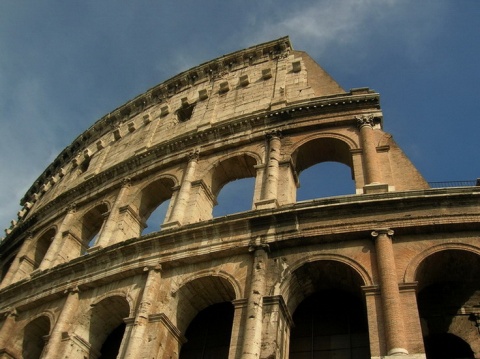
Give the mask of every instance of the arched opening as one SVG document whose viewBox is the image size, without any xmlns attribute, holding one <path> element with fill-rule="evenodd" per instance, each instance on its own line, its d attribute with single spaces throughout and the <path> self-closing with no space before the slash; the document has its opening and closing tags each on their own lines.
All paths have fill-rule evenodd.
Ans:
<svg viewBox="0 0 480 359">
<path fill-rule="evenodd" d="M 104 203 L 97 206 L 90 210 L 83 216 L 81 224 L 81 233 L 82 247 L 81 254 L 85 253 L 87 249 L 95 245 L 105 220 L 108 213 L 108 206 Z"/>
<path fill-rule="evenodd" d="M 126 323 L 122 323 L 114 329 L 107 337 L 100 350 L 101 355 L 100 355 L 99 359 L 116 359 L 121 345 L 126 326 Z"/>
<path fill-rule="evenodd" d="M 50 329 L 50 321 L 48 317 L 44 316 L 40 316 L 26 325 L 24 329 L 24 332 L 22 348 L 22 358 L 27 359 L 39 359 L 41 355 L 45 345 L 45 337 L 49 335 Z"/>
<path fill-rule="evenodd" d="M 334 196 L 353 194 L 355 193 L 355 183 L 351 177 L 351 169 L 347 166 L 338 162 L 323 162 L 314 165 L 301 172 L 299 178 L 299 187 L 297 191 L 297 200 L 299 201 Z"/>
<path fill-rule="evenodd" d="M 355 185 L 353 173 L 353 165 L 349 147 L 347 143 L 335 138 L 317 138 L 303 144 L 293 153 L 292 158 L 295 165 L 295 169 L 299 177 L 299 188 L 297 192 L 297 200 L 302 200 L 355 193 Z"/>
<path fill-rule="evenodd" d="M 245 154 L 239 156 L 231 157 L 217 164 L 211 174 L 211 190 L 213 195 L 216 199 L 218 209 L 212 210 L 213 216 L 219 216 L 233 213 L 244 210 L 250 210 L 252 207 L 255 182 L 256 170 L 254 166 L 257 164 L 256 160 L 252 157 Z"/>
<path fill-rule="evenodd" d="M 295 325 L 291 330 L 289 359 L 318 358 L 370 358 L 368 332 L 367 320 L 364 303 L 358 298 L 347 292 L 339 290 L 322 290 L 313 294 L 300 303 L 293 316 L 293 321 Z"/>
<path fill-rule="evenodd" d="M 34 252 L 34 263 L 33 270 L 37 269 L 40 265 L 48 250 L 52 242 L 56 232 L 53 228 L 43 234 L 37 241 Z"/>
<path fill-rule="evenodd" d="M 186 338 L 188 342 L 182 345 L 180 352 L 180 359 L 193 358 L 228 358 L 228 353 L 230 345 L 230 340 L 233 324 L 233 306 L 231 302 L 235 299 L 235 291 L 231 283 L 222 277 L 216 276 L 206 276 L 189 281 L 181 287 L 176 295 L 178 299 L 177 322 L 177 326 L 180 331 Z"/>
<path fill-rule="evenodd" d="M 111 296 L 94 305 L 91 311 L 89 333 L 89 341 L 92 347 L 97 351 L 101 353 L 100 358 L 107 359 L 116 358 L 120 351 L 125 329 L 124 318 L 128 317 L 130 312 L 129 305 L 125 298 L 118 296 Z"/>
<path fill-rule="evenodd" d="M 427 359 L 440 358 L 474 358 L 473 352 L 480 350 L 480 343 L 476 321 L 477 306 L 480 301 L 480 256 L 474 253 L 460 250 L 444 250 L 433 254 L 423 260 L 416 272 L 419 290 L 417 298 L 419 313 L 421 320 Z M 444 349 L 448 343 L 449 349 Z M 472 353 L 465 356 L 467 352 Z"/>
<path fill-rule="evenodd" d="M 213 209 L 213 217 L 218 217 L 240 212 L 247 211 L 252 209 L 252 201 L 254 193 L 255 178 L 243 178 L 227 183 L 220 192 L 217 197 L 217 204 Z"/>
<path fill-rule="evenodd" d="M 288 299 L 288 306 L 293 314 L 293 326 L 290 331 L 290 340 L 289 359 L 318 358 L 369 358 L 370 354 L 366 307 L 361 288 L 365 283 L 358 273 L 346 264 L 333 260 L 322 260 L 306 263 L 294 271 L 285 291 L 285 295 Z"/>
<path fill-rule="evenodd" d="M 228 358 L 234 311 L 232 303 L 228 302 L 224 302 L 212 305 L 200 311 L 192 321 L 188 327 L 185 334 L 187 341 L 181 348 L 180 359 L 202 359 L 213 358 L 217 359 Z"/>
<path fill-rule="evenodd" d="M 145 234 L 160 230 L 161 224 L 165 221 L 173 191 L 174 183 L 172 179 L 167 178 L 163 178 L 151 183 L 142 190 L 140 197 L 139 210 L 139 214 L 145 226 L 141 234 Z"/>
<path fill-rule="evenodd" d="M 170 204 L 170 200 L 167 200 L 162 203 L 151 213 L 146 222 L 146 224 L 142 232 L 142 236 L 160 230 L 160 225 L 165 221 Z"/>
</svg>

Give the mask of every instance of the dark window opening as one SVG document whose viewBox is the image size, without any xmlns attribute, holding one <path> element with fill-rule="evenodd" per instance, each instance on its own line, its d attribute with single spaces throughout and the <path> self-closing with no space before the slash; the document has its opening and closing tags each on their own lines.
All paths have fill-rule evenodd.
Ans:
<svg viewBox="0 0 480 359">
<path fill-rule="evenodd" d="M 91 159 L 91 157 L 88 157 L 87 159 L 86 157 L 79 167 L 81 172 L 81 173 L 85 173 L 88 169 L 90 165 Z"/>
<path fill-rule="evenodd" d="M 113 359 L 117 358 L 117 357 L 122 341 L 126 326 L 126 324 L 122 323 L 111 332 L 106 339 L 102 346 L 101 351 L 100 349 L 101 354 L 99 359 Z"/>
<path fill-rule="evenodd" d="M 190 324 L 185 334 L 188 341 L 182 347 L 180 354 L 180 359 L 205 359 L 209 358 L 222 359 L 228 359 L 234 312 L 233 306 L 229 301 L 224 303 L 214 304 L 199 312 Z"/>
<path fill-rule="evenodd" d="M 474 354 L 469 345 L 464 341 L 458 337 L 449 333 L 443 333 L 439 334 L 435 334 L 424 337 L 424 341 L 426 354 L 427 359 L 451 359 L 470 358 L 474 358 Z"/>
<path fill-rule="evenodd" d="M 367 318 L 364 303 L 356 297 L 346 292 L 339 290 L 324 290 L 307 297 L 298 307 L 293 316 L 294 326 L 291 331 L 289 359 L 320 358 L 365 359 L 370 358 Z"/>
<path fill-rule="evenodd" d="M 190 104 L 186 105 L 182 105 L 177 111 L 177 118 L 179 122 L 184 122 L 189 120 L 192 116 L 195 105 L 196 104 Z"/>
<path fill-rule="evenodd" d="M 0 281 L 4 279 L 12 264 L 15 258 L 15 256 L 13 256 L 7 260 L 4 265 L 1 272 L 1 276 Z"/>
</svg>

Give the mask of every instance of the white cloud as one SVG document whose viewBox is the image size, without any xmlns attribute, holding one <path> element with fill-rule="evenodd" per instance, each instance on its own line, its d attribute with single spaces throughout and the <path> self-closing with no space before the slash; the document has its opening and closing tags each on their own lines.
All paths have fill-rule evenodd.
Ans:
<svg viewBox="0 0 480 359">
<path fill-rule="evenodd" d="M 434 35 L 442 24 L 442 19 L 446 13 L 448 4 L 440 1 L 426 1 L 421 3 L 408 0 L 325 0 L 302 6 L 293 4 L 291 9 L 282 14 L 265 19 L 257 35 L 262 41 L 275 38 L 287 34 L 294 40 L 294 46 L 302 48 L 309 48 L 309 53 L 315 57 L 324 54 L 330 46 L 340 45 L 361 53 L 369 52 L 373 47 L 377 46 L 382 39 L 387 39 L 392 45 L 407 51 L 406 55 L 414 57 L 428 49 L 425 45 L 430 37 Z"/>
</svg>

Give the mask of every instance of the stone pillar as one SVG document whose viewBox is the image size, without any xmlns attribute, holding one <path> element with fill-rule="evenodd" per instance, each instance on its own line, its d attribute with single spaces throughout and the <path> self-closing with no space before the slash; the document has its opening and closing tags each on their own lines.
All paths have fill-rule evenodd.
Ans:
<svg viewBox="0 0 480 359">
<path fill-rule="evenodd" d="M 372 237 L 375 238 L 376 258 L 378 271 L 378 279 L 380 287 L 386 345 L 387 351 L 387 355 L 395 355 L 408 354 L 404 324 L 403 319 L 403 312 L 400 297 L 392 240 L 393 230 L 385 229 L 380 229 L 372 232 Z"/>
<path fill-rule="evenodd" d="M 149 322 L 149 315 L 152 314 L 152 307 L 156 301 L 160 287 L 161 277 L 161 266 L 159 265 L 150 269 L 146 268 L 145 270 L 148 270 L 148 276 L 144 288 L 141 301 L 137 313 L 127 345 L 124 358 L 130 358 L 134 359 L 142 357 L 140 354 L 149 349 L 147 337 L 147 329 Z"/>
<path fill-rule="evenodd" d="M 270 208 L 274 208 L 278 207 L 278 202 L 277 197 L 279 178 L 279 165 L 281 157 L 280 151 L 281 151 L 281 131 L 272 131 L 266 135 L 268 142 L 267 149 L 268 151 L 266 173 L 266 177 L 262 191 L 262 195 L 261 200 L 256 203 L 256 209 Z"/>
<path fill-rule="evenodd" d="M 279 172 L 280 153 L 281 147 L 281 134 L 279 131 L 275 131 L 267 134 L 268 144 L 268 151 L 267 176 L 264 195 L 264 199 L 275 200 L 277 199 L 277 192 Z"/>
<path fill-rule="evenodd" d="M 0 330 L 0 358 L 5 357 L 1 355 L 5 353 L 8 355 L 9 351 L 7 347 L 15 332 L 14 327 L 15 329 L 16 318 L 18 315 L 15 309 L 12 309 L 5 313 L 6 318 L 4 323 Z"/>
<path fill-rule="evenodd" d="M 77 286 L 66 291 L 67 297 L 57 320 L 51 332 L 50 338 L 43 351 L 42 358 L 61 358 L 65 349 L 62 345 L 62 339 L 67 337 L 72 324 L 76 319 L 76 314 L 79 302 L 79 291 Z"/>
<path fill-rule="evenodd" d="M 258 359 L 260 356 L 262 341 L 263 304 L 263 298 L 265 294 L 266 280 L 266 270 L 268 258 L 267 250 L 268 246 L 264 245 L 250 247 L 250 250 L 253 254 L 252 272 L 250 286 L 250 291 L 248 291 L 246 320 L 244 326 L 244 330 L 242 350 L 242 359 Z"/>
<path fill-rule="evenodd" d="M 33 240 L 32 239 L 32 234 L 33 233 L 29 232 L 19 252 L 0 285 L 0 289 L 3 288 L 16 281 L 23 278 L 22 273 L 30 273 L 33 269 L 33 261 L 30 254 Z"/>
<path fill-rule="evenodd" d="M 182 224 L 190 195 L 191 191 L 192 183 L 195 179 L 195 172 L 198 161 L 199 155 L 198 151 L 195 151 L 189 154 L 189 161 L 185 173 L 183 177 L 181 186 L 175 200 L 171 215 L 169 219 L 168 223 L 161 227 L 163 228 L 174 227 Z"/>
<path fill-rule="evenodd" d="M 76 213 L 76 205 L 75 203 L 69 207 L 60 227 L 55 236 L 44 258 L 40 264 L 39 267 L 40 270 L 44 270 L 53 266 L 56 262 L 57 257 L 62 248 L 65 241 L 65 237 L 63 234 L 68 230 L 71 225 Z"/>
<path fill-rule="evenodd" d="M 363 168 L 365 185 L 364 190 L 365 193 L 369 193 L 388 192 L 388 185 L 382 183 L 383 180 L 381 167 L 378 158 L 375 142 L 375 135 L 373 131 L 374 121 L 374 115 L 357 117 L 356 117 L 358 126 L 360 131 L 360 139 L 363 152 Z"/>
<path fill-rule="evenodd" d="M 130 178 L 124 178 L 120 190 L 110 211 L 108 218 L 107 218 L 99 236 L 96 246 L 103 247 L 119 242 L 116 237 L 119 233 L 119 218 L 121 209 L 124 204 L 126 195 L 127 196 L 131 186 L 131 182 Z"/>
</svg>

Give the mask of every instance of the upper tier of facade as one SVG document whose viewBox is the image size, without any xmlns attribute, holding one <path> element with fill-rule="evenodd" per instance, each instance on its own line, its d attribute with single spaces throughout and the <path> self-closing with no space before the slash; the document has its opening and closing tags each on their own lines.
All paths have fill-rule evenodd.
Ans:
<svg viewBox="0 0 480 359">
<path fill-rule="evenodd" d="M 429 188 L 427 184 L 393 141 L 390 135 L 382 131 L 382 117 L 378 94 L 366 87 L 345 92 L 307 53 L 293 50 L 288 38 L 283 38 L 226 55 L 188 70 L 153 88 L 103 117 L 81 135 L 57 157 L 35 182 L 21 201 L 23 208 L 19 213 L 19 220 L 6 233 L 13 237 L 35 222 L 41 222 L 58 214 L 62 207 L 74 203 L 81 206 L 101 197 L 117 192 L 123 179 L 128 178 L 141 186 L 153 176 L 168 176 L 170 189 L 180 185 L 188 156 L 194 153 L 199 156 L 199 168 L 193 181 L 203 181 L 211 203 L 200 213 L 193 214 L 183 223 L 190 223 L 210 218 L 216 195 L 225 183 L 236 178 L 254 177 L 267 162 L 266 153 L 263 147 L 266 133 L 280 133 L 283 138 L 278 160 L 282 169 L 289 167 L 288 176 L 279 181 L 277 204 L 281 205 L 295 202 L 295 192 L 300 171 L 318 162 L 335 161 L 343 163 L 351 168 L 357 193 L 364 193 L 364 186 L 373 182 L 387 185 L 389 191 Z M 244 167 L 226 175 L 213 174 L 217 164 L 232 155 L 245 157 Z M 359 124 L 362 121 L 373 129 L 370 150 L 375 156 L 367 156 L 363 148 Z M 265 198 L 263 179 L 258 177 L 253 204 Z"/>
</svg>

